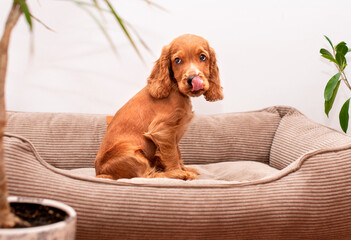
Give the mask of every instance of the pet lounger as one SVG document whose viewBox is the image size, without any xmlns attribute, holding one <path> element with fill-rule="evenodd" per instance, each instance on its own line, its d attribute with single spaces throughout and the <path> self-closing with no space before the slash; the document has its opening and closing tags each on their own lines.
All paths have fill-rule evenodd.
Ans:
<svg viewBox="0 0 351 240">
<path fill-rule="evenodd" d="M 9 112 L 5 137 L 5 156 L 9 195 L 48 198 L 64 202 L 74 208 L 78 214 L 77 231 L 77 239 L 270 239 L 348 239 L 351 235 L 351 137 L 310 120 L 294 108 L 277 106 L 257 111 L 202 116 L 196 115 L 180 144 L 183 159 L 185 163 L 205 168 L 202 172 L 209 171 L 207 179 L 188 181 L 169 179 L 147 179 L 115 180 L 99 179 L 87 175 L 85 170 L 90 169 L 90 175 L 94 164 L 94 159 L 106 129 L 106 116 L 89 114 L 39 113 Z M 243 161 L 252 164 L 263 164 L 269 173 L 254 179 L 232 180 L 230 166 Z"/>
</svg>

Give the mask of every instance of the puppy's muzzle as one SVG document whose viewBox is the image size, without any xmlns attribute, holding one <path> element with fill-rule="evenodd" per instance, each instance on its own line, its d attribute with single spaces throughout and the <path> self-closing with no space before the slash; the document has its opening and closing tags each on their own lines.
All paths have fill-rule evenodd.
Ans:
<svg viewBox="0 0 351 240">
<path fill-rule="evenodd" d="M 202 89 L 203 89 L 203 80 L 198 76 L 191 76 L 187 78 L 187 83 L 192 87 L 191 91 L 194 92 L 198 91 Z"/>
</svg>

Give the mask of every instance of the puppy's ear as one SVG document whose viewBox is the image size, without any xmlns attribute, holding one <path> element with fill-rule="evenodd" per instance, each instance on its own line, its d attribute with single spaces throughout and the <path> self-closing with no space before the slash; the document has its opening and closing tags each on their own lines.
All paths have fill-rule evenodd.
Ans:
<svg viewBox="0 0 351 240">
<path fill-rule="evenodd" d="M 207 101 L 214 101 L 221 100 L 223 99 L 223 95 L 222 86 L 220 85 L 219 70 L 217 65 L 216 58 L 214 50 L 210 47 L 210 76 L 208 80 L 209 80 L 209 87 L 208 91 L 205 92 L 204 96 Z"/>
<path fill-rule="evenodd" d="M 148 79 L 148 84 L 149 92 L 153 97 L 158 99 L 167 97 L 169 95 L 171 87 L 170 59 L 169 58 L 169 46 L 164 46 L 160 57 L 156 62 Z"/>
</svg>

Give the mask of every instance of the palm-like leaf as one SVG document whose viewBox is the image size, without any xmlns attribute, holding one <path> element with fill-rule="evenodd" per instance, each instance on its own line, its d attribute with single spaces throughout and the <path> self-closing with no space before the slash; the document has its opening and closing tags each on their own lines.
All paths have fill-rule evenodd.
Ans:
<svg viewBox="0 0 351 240">
<path fill-rule="evenodd" d="M 134 41 L 129 33 L 129 32 L 125 26 L 125 25 L 122 19 L 117 13 L 113 6 L 112 5 L 109 0 L 104 0 L 109 8 L 111 12 L 119 24 L 123 31 L 126 36 L 136 52 L 142 61 L 144 61 L 141 54 Z"/>
<path fill-rule="evenodd" d="M 15 0 L 14 3 L 15 5 L 19 5 L 23 14 L 24 14 L 27 22 L 31 31 L 32 31 L 33 26 L 32 25 L 32 21 L 31 12 L 30 14 L 29 8 L 25 0 Z"/>
<path fill-rule="evenodd" d="M 72 2 L 85 11 L 93 20 L 98 26 L 102 33 L 110 44 L 112 50 L 117 54 L 117 48 L 113 42 L 111 37 L 105 27 L 102 20 L 104 20 L 104 13 L 109 13 L 113 16 L 117 23 L 121 28 L 124 34 L 141 60 L 144 62 L 142 55 L 135 41 L 130 33 L 129 29 L 130 29 L 144 48 L 149 52 L 151 52 L 150 48 L 148 47 L 146 43 L 137 31 L 133 27 L 133 26 L 122 18 L 117 12 L 110 0 L 60 0 L 63 1 Z M 27 23 L 32 31 L 32 18 L 40 23 L 50 30 L 52 30 L 42 22 L 31 14 L 25 0 L 14 0 L 14 2 L 20 4 L 22 11 L 26 17 Z M 149 0 L 143 0 L 148 4 L 152 6 L 156 7 L 164 11 L 168 11 L 160 5 L 154 3 Z M 90 8 L 96 9 L 100 14 L 100 18 L 96 16 Z M 107 8 L 104 8 L 101 3 L 105 4 Z"/>
<path fill-rule="evenodd" d="M 85 4 L 80 1 L 75 1 L 73 0 L 79 7 L 89 14 L 92 19 L 93 19 L 100 29 L 103 34 L 106 38 L 109 43 L 111 48 L 117 56 L 117 53 L 118 55 L 117 49 L 110 36 L 108 32 L 105 28 L 102 23 L 90 10 Z M 102 14 L 102 11 L 99 5 L 93 5 L 99 10 Z M 95 0 L 94 2 L 96 2 Z"/>
</svg>

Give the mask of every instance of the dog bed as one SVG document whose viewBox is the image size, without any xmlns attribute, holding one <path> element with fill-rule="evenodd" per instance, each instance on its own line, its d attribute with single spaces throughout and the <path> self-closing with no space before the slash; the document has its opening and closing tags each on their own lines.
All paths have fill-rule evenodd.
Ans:
<svg viewBox="0 0 351 240">
<path fill-rule="evenodd" d="M 93 178 L 94 159 L 106 129 L 106 116 L 89 114 L 37 113 L 9 112 L 5 136 L 5 161 L 10 195 L 42 197 L 61 201 L 73 207 L 78 213 L 77 239 L 348 239 L 351 235 L 351 137 L 311 121 L 294 108 L 278 106 L 250 112 L 195 117 L 180 144 L 184 164 L 198 168 L 201 174 L 199 180 L 185 181 L 173 179 L 130 179 L 112 180 Z"/>
</svg>

